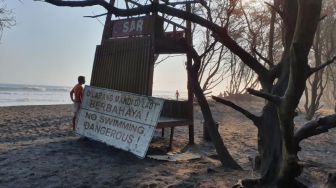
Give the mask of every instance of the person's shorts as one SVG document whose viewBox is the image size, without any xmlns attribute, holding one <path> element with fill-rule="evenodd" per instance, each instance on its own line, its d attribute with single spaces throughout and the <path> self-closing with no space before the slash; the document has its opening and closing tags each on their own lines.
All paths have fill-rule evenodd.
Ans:
<svg viewBox="0 0 336 188">
<path fill-rule="evenodd" d="M 72 109 L 74 113 L 74 115 L 78 115 L 77 114 L 80 108 L 80 103 L 78 102 L 74 102 L 73 105 L 73 109 Z"/>
</svg>

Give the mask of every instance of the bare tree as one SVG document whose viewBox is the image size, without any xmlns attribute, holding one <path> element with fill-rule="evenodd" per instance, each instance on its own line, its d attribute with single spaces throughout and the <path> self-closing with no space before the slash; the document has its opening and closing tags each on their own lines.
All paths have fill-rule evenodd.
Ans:
<svg viewBox="0 0 336 188">
<path fill-rule="evenodd" d="M 273 56 L 279 57 L 281 51 L 277 50 L 281 47 L 281 42 L 279 18 L 275 18 L 275 12 L 271 19 L 268 14 L 273 10 L 268 7 L 262 6 L 265 3 L 254 2 L 250 2 L 243 5 L 241 0 L 223 2 L 217 0 L 208 2 L 208 9 L 203 10 L 198 8 L 194 12 L 223 27 L 228 28 L 228 34 L 236 41 L 251 53 L 254 57 L 268 66 L 274 66 Z M 230 94 L 240 94 L 246 92 L 246 88 L 256 88 L 258 85 L 257 75 L 247 66 L 246 67 L 234 53 L 228 53 L 227 49 L 216 41 L 211 35 L 211 30 L 195 26 L 194 32 L 195 38 L 202 38 L 201 42 L 195 42 L 197 51 L 201 53 L 202 60 L 199 72 L 199 81 L 205 94 L 210 94 L 209 90 L 212 89 L 225 79 L 227 87 L 225 93 Z M 203 7 L 201 5 L 196 7 Z"/>
<path fill-rule="evenodd" d="M 160 3 L 156 2 L 135 8 L 123 9 L 111 5 L 107 2 L 102 0 L 68 1 L 56 0 L 46 0 L 44 1 L 59 6 L 81 7 L 86 6 L 100 5 L 116 16 L 127 16 L 145 14 L 152 12 L 159 12 L 186 20 L 189 20 L 210 30 L 215 39 L 240 58 L 240 60 L 257 74 L 262 90 L 258 91 L 252 89 L 248 89 L 249 93 L 263 98 L 268 101 L 263 110 L 261 116 L 257 116 L 230 102 L 219 98 L 213 97 L 218 101 L 230 106 L 244 114 L 247 118 L 251 119 L 258 129 L 260 137 L 261 155 L 262 158 L 261 179 L 253 180 L 244 180 L 243 184 L 247 186 L 282 187 L 297 187 L 304 186 L 295 179 L 302 171 L 297 154 L 301 140 L 327 131 L 336 126 L 336 115 L 331 115 L 317 120 L 307 124 L 301 128 L 296 132 L 294 132 L 294 125 L 295 110 L 304 91 L 306 80 L 314 73 L 322 69 L 334 61 L 330 60 L 318 67 L 311 68 L 308 64 L 308 57 L 313 41 L 317 26 L 320 20 L 321 4 L 321 0 L 284 0 L 280 1 L 280 9 L 273 6 L 282 19 L 283 43 L 283 52 L 280 61 L 273 67 L 267 67 L 234 40 L 228 33 L 228 28 L 219 25 L 206 18 L 190 13 L 178 8 L 174 7 L 172 3 Z M 201 62 L 200 56 L 195 49 L 187 44 L 181 42 L 181 46 L 185 47 L 194 60 L 193 64 L 188 62 L 187 68 L 191 75 L 194 88 L 194 92 L 199 102 L 201 109 L 209 130 L 210 136 L 218 153 L 228 156 L 227 160 L 220 159 L 223 164 L 234 168 L 238 168 L 224 146 L 211 115 L 211 112 L 202 90 L 198 81 L 198 72 Z M 205 1 L 198 0 L 197 2 L 206 5 Z"/>
<path fill-rule="evenodd" d="M 264 2 L 252 1 L 248 3 L 244 3 L 244 1 L 238 0 L 239 6 L 237 6 L 234 12 L 235 17 L 231 18 L 230 20 L 234 26 L 229 25 L 229 30 L 230 36 L 237 41 L 256 59 L 266 67 L 270 68 L 274 67 L 276 63 L 273 59 L 280 59 L 282 51 L 281 34 L 281 21 L 279 16 L 276 16 L 276 11 L 270 5 L 266 6 Z M 258 75 L 236 57 L 232 57 L 231 60 L 230 72 L 228 88 L 227 90 L 228 94 L 237 94 L 244 93 L 247 88 L 259 88 Z M 276 7 L 279 7 L 279 2 L 277 1 Z M 236 31 L 230 28 L 236 28 Z"/>
<path fill-rule="evenodd" d="M 312 49 L 313 56 L 311 65 L 316 66 L 321 66 L 322 62 L 335 57 L 336 56 L 334 44 L 334 35 L 332 30 L 335 26 L 336 20 L 336 11 L 335 2 L 327 0 L 323 1 L 322 15 L 323 15 L 317 29 L 313 45 L 313 51 Z M 305 103 L 304 107 L 306 112 L 306 117 L 309 121 L 312 119 L 316 111 L 321 108 L 321 98 L 325 91 L 330 80 L 333 85 L 333 75 L 328 75 L 333 73 L 327 70 L 332 70 L 333 66 L 326 70 L 326 71 L 322 70 L 316 73 L 311 77 L 307 81 L 307 85 L 305 91 Z M 332 79 L 327 79 L 330 77 Z"/>
<path fill-rule="evenodd" d="M 314 75 L 307 80 L 307 84 L 305 90 L 305 103 L 304 107 L 306 112 L 306 118 L 307 120 L 311 120 L 314 116 L 315 112 L 321 108 L 320 101 L 327 84 L 327 79 L 324 78 L 324 70 L 321 70 L 321 71 L 314 73 Z M 321 26 L 319 25 L 316 33 L 315 40 L 313 45 L 314 53 L 314 66 L 320 66 L 322 63 L 322 56 L 321 35 Z"/>
<path fill-rule="evenodd" d="M 249 67 L 242 63 L 240 61 L 235 55 L 231 55 L 230 65 L 229 69 L 229 73 L 230 77 L 229 78 L 229 82 L 226 91 L 226 95 L 230 95 L 239 94 L 245 93 L 247 88 L 255 88 L 257 87 L 259 83 L 255 74 Z"/>
<path fill-rule="evenodd" d="M 13 11 L 7 8 L 7 7 L 4 0 L 0 0 L 0 42 L 2 37 L 4 29 L 6 29 L 10 28 L 14 26 L 16 22 L 15 23 L 15 19 L 13 15 Z"/>
<path fill-rule="evenodd" d="M 194 43 L 197 47 L 196 46 L 197 51 L 201 54 L 201 62 L 200 67 L 198 73 L 198 80 L 205 95 L 211 94 L 211 90 L 218 86 L 225 78 L 232 76 L 230 73 L 230 63 L 231 55 L 225 47 L 217 42 L 212 36 L 212 31 L 208 29 L 198 25 L 194 24 L 193 33 Z M 209 1 L 205 7 L 203 4 L 195 4 L 194 6 L 193 13 L 206 18 L 211 21 L 221 26 L 221 27 L 228 26 L 230 22 L 235 16 L 233 13 L 237 5 L 238 1 L 230 1 L 224 2 L 220 0 L 216 0 L 212 1 Z"/>
<path fill-rule="evenodd" d="M 332 104 L 333 106 L 335 114 L 336 112 L 336 68 L 335 66 L 331 66 L 328 70 L 327 68 L 328 73 L 328 77 L 329 83 L 327 87 L 327 101 L 329 101 L 331 106 Z"/>
<path fill-rule="evenodd" d="M 324 40 L 322 44 L 323 44 L 324 47 L 323 52 L 323 56 L 329 59 L 331 59 L 336 56 L 336 2 L 331 0 L 326 0 L 325 3 L 324 15 L 326 15 L 327 16 L 323 19 L 324 27 L 324 32 L 323 36 Z M 329 81 L 327 87 L 326 92 L 324 92 L 325 97 L 327 100 L 327 102 L 333 106 L 335 112 L 336 114 L 336 65 L 334 64 L 330 66 L 329 66 L 327 70 L 326 71 L 328 76 L 327 78 Z"/>
</svg>

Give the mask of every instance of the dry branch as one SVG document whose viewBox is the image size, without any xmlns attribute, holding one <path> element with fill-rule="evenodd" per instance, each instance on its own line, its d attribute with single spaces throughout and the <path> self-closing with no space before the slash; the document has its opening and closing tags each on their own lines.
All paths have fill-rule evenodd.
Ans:
<svg viewBox="0 0 336 188">
<path fill-rule="evenodd" d="M 247 91 L 249 94 L 263 98 L 275 104 L 279 105 L 281 101 L 281 98 L 278 96 L 263 92 L 259 91 L 249 88 L 248 87 Z"/>
<path fill-rule="evenodd" d="M 295 143 L 299 151 L 299 145 L 301 141 L 307 138 L 318 135 L 322 133 L 328 132 L 328 130 L 336 127 L 336 114 L 334 114 L 332 115 L 326 116 L 309 122 L 304 125 L 298 130 L 296 131 L 294 135 Z"/>
<path fill-rule="evenodd" d="M 315 73 L 316 72 L 335 62 L 336 62 L 335 59 L 336 61 L 336 57 L 335 55 L 332 59 L 317 67 L 313 68 L 312 67 L 308 73 L 308 77 Z"/>
<path fill-rule="evenodd" d="M 215 41 L 206 49 L 205 50 L 200 56 L 200 58 L 203 58 L 206 54 L 210 52 L 210 50 L 212 50 L 216 44 L 218 42 L 216 41 Z"/>
<path fill-rule="evenodd" d="M 278 6 L 277 8 L 276 6 L 271 4 L 267 2 L 264 2 L 265 4 L 269 6 L 278 13 L 281 18 L 285 17 L 284 16 L 284 15 L 283 11 L 280 10 Z"/>
<path fill-rule="evenodd" d="M 268 59 L 265 57 L 254 48 L 253 47 L 253 52 L 270 66 L 270 68 L 274 67 L 273 61 L 272 63 L 269 59 Z"/>
<path fill-rule="evenodd" d="M 213 96 L 211 97 L 216 101 L 232 108 L 246 116 L 247 118 L 254 122 L 255 125 L 258 126 L 260 119 L 261 118 L 257 116 L 237 105 L 232 102 L 219 97 Z"/>
</svg>

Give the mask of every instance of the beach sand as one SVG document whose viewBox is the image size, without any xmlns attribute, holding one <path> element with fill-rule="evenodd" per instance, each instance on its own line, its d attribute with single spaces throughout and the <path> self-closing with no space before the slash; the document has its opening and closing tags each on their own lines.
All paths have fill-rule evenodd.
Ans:
<svg viewBox="0 0 336 188">
<path fill-rule="evenodd" d="M 182 187 L 230 187 L 236 183 L 238 179 L 258 177 L 258 173 L 251 170 L 251 163 L 247 158 L 257 154 L 257 131 L 253 124 L 242 115 L 220 104 L 211 102 L 211 106 L 215 120 L 220 123 L 219 130 L 225 144 L 233 156 L 245 170 L 241 171 L 231 170 L 221 166 L 220 162 L 213 157 L 215 151 L 211 143 L 202 140 L 202 117 L 199 107 L 195 105 L 194 115 L 195 119 L 195 145 L 188 147 L 188 131 L 186 127 L 175 128 L 173 152 L 191 151 L 202 157 L 194 160 L 172 162 L 160 161 L 148 158 L 140 159 L 133 155 L 98 142 L 82 139 L 71 132 L 71 105 L 29 106 L 7 107 L 0 107 L 0 187 L 132 187 Z M 336 129 L 327 133 L 311 138 L 303 142 L 299 156 L 306 166 L 300 179 L 319 185 L 325 181 L 328 173 L 336 170 Z M 164 138 L 160 138 L 161 131 L 158 129 L 147 154 L 164 154 L 168 145 L 169 131 L 168 129 Z M 263 101 L 250 98 L 237 98 L 230 98 L 257 115 L 263 105 Z M 295 119 L 298 124 L 304 124 L 303 114 Z"/>
</svg>

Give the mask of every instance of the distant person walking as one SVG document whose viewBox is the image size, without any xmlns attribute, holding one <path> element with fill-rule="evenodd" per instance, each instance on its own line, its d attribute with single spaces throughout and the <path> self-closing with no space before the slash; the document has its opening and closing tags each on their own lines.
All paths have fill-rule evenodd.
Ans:
<svg viewBox="0 0 336 188">
<path fill-rule="evenodd" d="M 85 84 L 85 77 L 83 76 L 79 76 L 78 79 L 78 84 L 76 84 L 70 92 L 70 97 L 73 102 L 73 108 L 74 116 L 72 122 L 73 126 L 73 130 L 75 130 L 75 122 L 77 115 L 78 112 L 80 108 L 80 105 L 82 101 L 83 96 L 83 92 L 84 90 L 82 85 Z"/>
<path fill-rule="evenodd" d="M 176 90 L 176 98 L 177 102 L 179 98 L 179 92 L 180 91 Z"/>
</svg>

